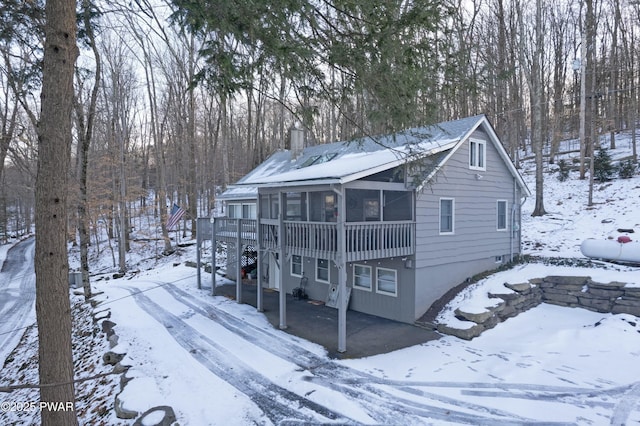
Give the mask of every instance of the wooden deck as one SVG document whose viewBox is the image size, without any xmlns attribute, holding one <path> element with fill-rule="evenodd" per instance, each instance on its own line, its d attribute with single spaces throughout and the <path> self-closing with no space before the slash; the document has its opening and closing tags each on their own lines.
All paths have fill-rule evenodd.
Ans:
<svg viewBox="0 0 640 426">
<path fill-rule="evenodd" d="M 276 220 L 263 220 L 258 228 L 258 220 L 244 219 L 216 218 L 216 239 L 235 244 L 239 238 L 242 245 L 250 245 L 269 250 L 279 250 L 281 242 L 285 244 L 284 249 L 289 254 L 334 260 L 339 257 L 340 251 L 338 224 L 333 222 L 310 222 L 284 221 L 282 225 L 284 232 L 280 232 L 280 223 Z M 344 222 L 344 261 L 350 262 L 363 260 L 413 255 L 415 251 L 415 221 L 400 221 L 396 222 Z M 280 233 L 285 236 L 282 242 L 279 237 Z"/>
</svg>

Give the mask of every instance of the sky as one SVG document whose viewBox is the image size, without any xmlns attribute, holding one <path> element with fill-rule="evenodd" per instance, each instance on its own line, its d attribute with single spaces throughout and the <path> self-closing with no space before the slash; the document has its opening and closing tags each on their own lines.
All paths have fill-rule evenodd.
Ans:
<svg viewBox="0 0 640 426">
<path fill-rule="evenodd" d="M 469 342 L 450 336 L 389 353 L 358 359 L 331 360 L 323 347 L 273 328 L 256 309 L 196 288 L 196 273 L 184 263 L 195 260 L 194 248 L 185 248 L 163 262 L 154 257 L 154 246 L 138 250 L 135 271 L 120 279 L 106 279 L 114 269 L 107 251 L 93 270 L 105 273 L 104 279 L 92 281 L 102 303 L 95 310 L 108 310 L 120 339 L 114 351 L 125 354 L 122 363 L 131 366 L 126 376 L 131 379 L 118 397 L 124 407 L 141 413 L 157 405 L 172 406 L 181 425 L 361 424 L 442 425 L 470 424 L 501 425 L 524 424 L 632 425 L 640 422 L 640 320 L 627 314 L 613 315 L 543 304 L 498 325 Z M 605 239 L 616 234 L 616 228 L 633 228 L 640 233 L 640 176 L 595 185 L 593 207 L 587 208 L 587 181 L 579 181 L 574 171 L 569 181 L 560 183 L 552 173 L 546 176 L 545 206 L 549 215 L 532 218 L 533 196 L 524 202 L 522 227 L 525 255 L 584 259 L 579 248 L 585 238 Z M 509 292 L 502 285 L 550 275 L 587 275 L 600 282 L 620 281 L 640 287 L 640 268 L 598 262 L 596 268 L 561 267 L 535 263 L 518 265 L 509 270 L 493 274 L 464 290 L 441 313 L 437 321 L 453 326 L 462 326 L 452 313 L 455 308 L 479 312 L 495 302 L 485 297 L 489 291 Z M 0 424 L 27 424 L 35 418 L 0 412 Z M 629 140 L 620 135 L 614 159 L 630 153 Z M 535 188 L 532 164 L 524 162 L 522 173 L 531 189 Z M 133 424 L 110 413 L 102 417 L 106 424 Z M 95 394 L 112 398 L 118 392 L 107 384 Z M 28 394 L 0 394 L 0 404 L 8 398 L 34 398 Z"/>
</svg>

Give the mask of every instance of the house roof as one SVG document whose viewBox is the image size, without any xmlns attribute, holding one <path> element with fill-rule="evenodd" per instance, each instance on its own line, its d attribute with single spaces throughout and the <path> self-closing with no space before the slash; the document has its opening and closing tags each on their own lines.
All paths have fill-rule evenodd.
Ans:
<svg viewBox="0 0 640 426">
<path fill-rule="evenodd" d="M 423 127 L 408 129 L 394 134 L 375 137 L 367 137 L 345 142 L 339 142 L 307 147 L 293 159 L 291 151 L 285 150 L 277 151 L 261 164 L 228 188 L 219 198 L 226 199 L 247 199 L 257 197 L 257 187 L 283 187 L 325 184 L 343 184 L 386 170 L 416 159 L 432 156 L 437 159 L 438 163 L 424 180 L 429 180 L 446 161 L 455 150 L 478 128 L 482 127 L 488 135 L 513 175 L 517 179 L 525 194 L 531 195 L 524 182 L 512 163 L 485 115 L 480 115 Z"/>
</svg>

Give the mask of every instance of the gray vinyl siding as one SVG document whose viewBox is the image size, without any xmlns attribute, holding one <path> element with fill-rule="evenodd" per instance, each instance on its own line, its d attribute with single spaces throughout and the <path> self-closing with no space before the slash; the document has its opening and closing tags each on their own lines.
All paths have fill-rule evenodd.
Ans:
<svg viewBox="0 0 640 426">
<path fill-rule="evenodd" d="M 398 257 L 389 259 L 374 259 L 363 262 L 347 263 L 347 287 L 352 288 L 350 300 L 349 309 L 394 320 L 405 322 L 414 322 L 414 301 L 415 291 L 413 269 L 405 268 L 405 261 Z M 310 299 L 326 301 L 330 288 L 330 283 L 315 281 L 315 259 L 304 257 L 303 262 L 305 275 L 309 278 L 305 290 Z M 376 268 L 383 268 L 396 270 L 397 278 L 397 296 L 392 296 L 375 292 Z M 372 291 L 367 291 L 353 288 L 353 264 L 362 264 L 372 267 Z M 285 265 L 283 273 L 283 279 L 286 292 L 291 293 L 293 289 L 300 285 L 300 277 L 291 276 L 289 261 Z M 331 285 L 338 285 L 338 269 L 332 261 L 330 267 L 330 279 Z"/>
<path fill-rule="evenodd" d="M 435 301 L 449 289 L 477 273 L 497 267 L 496 256 L 501 256 L 508 262 L 511 249 L 512 223 L 512 206 L 515 201 L 519 207 L 519 192 L 514 201 L 514 178 L 490 141 L 482 132 L 476 131 L 472 138 L 486 141 L 486 171 L 469 169 L 469 141 L 465 141 L 452 155 L 444 166 L 416 197 L 416 277 L 421 277 L 416 284 L 415 313 L 418 318 Z M 443 235 L 439 233 L 440 198 L 454 198 L 454 233 Z M 507 200 L 507 231 L 497 231 L 497 200 Z M 519 242 L 515 239 L 512 246 L 516 253 L 519 249 Z M 519 210 L 515 215 L 519 219 Z"/>
<path fill-rule="evenodd" d="M 352 290 L 350 304 L 349 308 L 361 312 L 403 322 L 412 322 L 415 320 L 414 315 L 414 304 L 415 290 L 413 269 L 409 269 L 405 268 L 405 262 L 400 258 L 391 258 L 389 259 L 380 259 L 367 261 L 366 265 L 372 266 L 372 291 L 367 291 L 356 288 Z M 377 293 L 375 288 L 376 268 L 383 268 L 396 270 L 397 276 L 397 295 L 393 296 Z M 348 284 L 351 288 L 353 281 L 353 268 L 350 263 L 348 266 Z M 361 262 L 354 262 L 360 264 L 365 264 Z"/>
</svg>

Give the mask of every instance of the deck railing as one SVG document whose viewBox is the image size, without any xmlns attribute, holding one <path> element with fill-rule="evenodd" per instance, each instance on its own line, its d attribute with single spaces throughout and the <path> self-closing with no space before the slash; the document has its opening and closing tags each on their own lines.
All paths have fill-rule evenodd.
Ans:
<svg viewBox="0 0 640 426">
<path fill-rule="evenodd" d="M 237 241 L 238 233 L 240 234 L 242 244 L 249 245 L 255 245 L 257 237 L 256 231 L 257 229 L 257 220 L 253 219 L 235 219 L 223 217 L 215 219 L 216 238 L 228 242 L 233 242 Z M 241 229 L 237 229 L 239 225 Z"/>
<path fill-rule="evenodd" d="M 410 255 L 414 253 L 414 246 L 415 224 L 411 222 L 366 222 L 364 223 L 347 223 L 345 227 L 346 229 L 346 261 L 354 261 L 366 259 L 384 258 Z"/>
<path fill-rule="evenodd" d="M 399 221 L 397 222 L 351 222 L 345 223 L 345 261 L 349 262 L 370 259 L 404 256 L 414 254 L 415 246 L 415 222 Z M 287 253 L 316 258 L 335 259 L 338 253 L 338 228 L 336 223 L 328 222 L 308 222 L 284 221 L 285 244 Z M 260 224 L 260 238 L 259 247 L 276 251 L 279 247 L 279 237 L 278 220 L 267 220 L 263 219 Z M 216 218 L 216 233 L 219 239 L 230 241 L 236 241 L 238 229 L 238 219 Z M 256 220 L 240 219 L 240 228 L 242 243 L 253 245 L 257 243 L 257 224 Z"/>
</svg>

